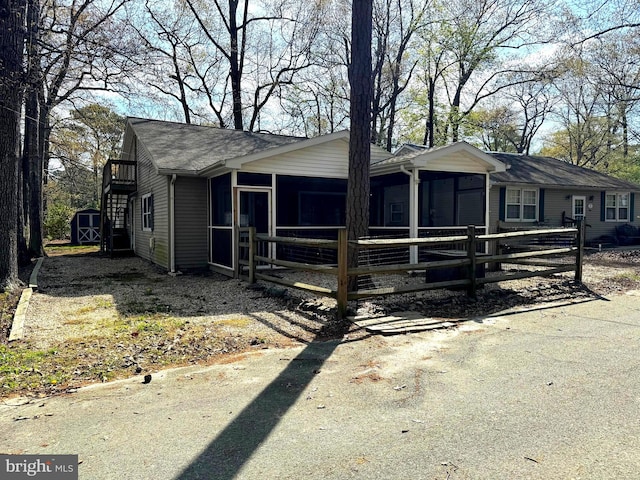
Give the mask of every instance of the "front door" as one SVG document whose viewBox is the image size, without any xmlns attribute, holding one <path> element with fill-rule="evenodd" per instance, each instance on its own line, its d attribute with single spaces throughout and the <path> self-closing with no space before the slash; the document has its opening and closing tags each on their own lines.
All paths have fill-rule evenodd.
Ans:
<svg viewBox="0 0 640 480">
<path fill-rule="evenodd" d="M 271 235 L 271 190 L 239 189 L 239 210 L 238 227 L 256 227 L 256 233 Z M 257 255 L 269 257 L 268 242 L 259 242 Z"/>
<path fill-rule="evenodd" d="M 573 215 L 572 215 L 575 220 L 582 219 L 586 216 L 586 196 L 573 196 L 572 204 L 573 206 Z"/>
</svg>

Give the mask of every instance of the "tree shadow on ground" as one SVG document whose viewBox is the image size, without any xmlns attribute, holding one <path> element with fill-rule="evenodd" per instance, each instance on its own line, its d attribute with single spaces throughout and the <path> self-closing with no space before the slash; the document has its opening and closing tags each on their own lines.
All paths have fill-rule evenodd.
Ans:
<svg viewBox="0 0 640 480">
<path fill-rule="evenodd" d="M 284 370 L 266 387 L 216 436 L 202 453 L 176 477 L 176 480 L 211 479 L 225 480 L 234 478 L 275 428 L 284 416 L 293 406 L 341 342 L 337 340 L 331 341 L 312 341 L 294 358 L 288 364 Z M 212 410 L 218 407 L 211 405 Z"/>
<path fill-rule="evenodd" d="M 475 298 L 467 296 L 464 291 L 453 291 L 446 295 L 440 295 L 436 297 L 426 297 L 409 300 L 400 300 L 390 303 L 387 308 L 389 312 L 410 310 L 417 311 L 429 317 L 455 320 L 466 319 L 488 316 L 517 307 L 545 306 L 567 304 L 604 298 L 586 286 L 571 280 L 559 278 L 541 280 L 527 289 L 515 289 L 495 286 L 479 290 Z"/>
</svg>

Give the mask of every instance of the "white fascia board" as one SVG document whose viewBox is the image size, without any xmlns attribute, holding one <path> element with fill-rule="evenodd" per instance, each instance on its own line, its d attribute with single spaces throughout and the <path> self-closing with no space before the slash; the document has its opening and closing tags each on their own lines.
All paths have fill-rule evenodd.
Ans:
<svg viewBox="0 0 640 480">
<path fill-rule="evenodd" d="M 170 176 L 174 174 L 178 176 L 185 177 L 183 176 L 191 177 L 195 177 L 200 176 L 193 170 L 170 169 L 168 169 L 161 168 L 156 171 L 160 175 L 166 175 Z"/>
<path fill-rule="evenodd" d="M 371 165 L 370 170 L 370 176 L 379 176 L 388 174 L 393 173 L 401 172 L 401 167 L 403 166 L 408 169 L 413 169 L 414 165 L 412 161 L 405 159 L 395 161 L 386 161 L 378 163 Z"/>
</svg>

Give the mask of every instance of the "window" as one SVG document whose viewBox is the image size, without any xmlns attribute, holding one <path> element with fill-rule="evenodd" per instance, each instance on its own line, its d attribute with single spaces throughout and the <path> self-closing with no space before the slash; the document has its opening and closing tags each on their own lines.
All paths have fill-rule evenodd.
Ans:
<svg viewBox="0 0 640 480">
<path fill-rule="evenodd" d="M 586 201 L 586 196 L 572 196 L 573 209 L 573 219 L 577 220 L 585 218 L 586 212 L 586 207 L 585 209 Z"/>
<path fill-rule="evenodd" d="M 394 225 L 400 225 L 404 223 L 404 204 L 400 202 L 389 203 L 390 213 L 389 211 L 390 217 L 390 223 Z"/>
<path fill-rule="evenodd" d="M 143 195 L 141 207 L 142 207 L 142 231 L 153 231 L 153 194 L 147 194 Z"/>
<path fill-rule="evenodd" d="M 508 221 L 536 221 L 537 219 L 538 194 L 537 190 L 529 189 L 515 189 L 509 188 L 506 192 L 506 210 L 505 219 Z"/>
<path fill-rule="evenodd" d="M 605 200 L 605 217 L 606 221 L 629 221 L 629 193 L 607 193 Z"/>
</svg>

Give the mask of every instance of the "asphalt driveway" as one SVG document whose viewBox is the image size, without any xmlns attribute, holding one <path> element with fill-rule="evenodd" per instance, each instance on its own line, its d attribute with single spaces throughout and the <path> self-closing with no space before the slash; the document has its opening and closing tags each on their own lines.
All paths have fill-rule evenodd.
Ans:
<svg viewBox="0 0 640 480">
<path fill-rule="evenodd" d="M 190 367 L 154 374 L 149 384 L 140 377 L 81 389 L 75 393 L 22 404 L 16 398 L 0 405 L 0 453 L 78 454 L 80 479 L 391 479 L 636 479 L 640 468 L 640 296 L 631 292 L 613 298 L 515 313 L 505 312 L 466 323 L 457 329 L 400 336 L 315 343 L 296 349 L 264 350 L 207 368 Z"/>
</svg>

